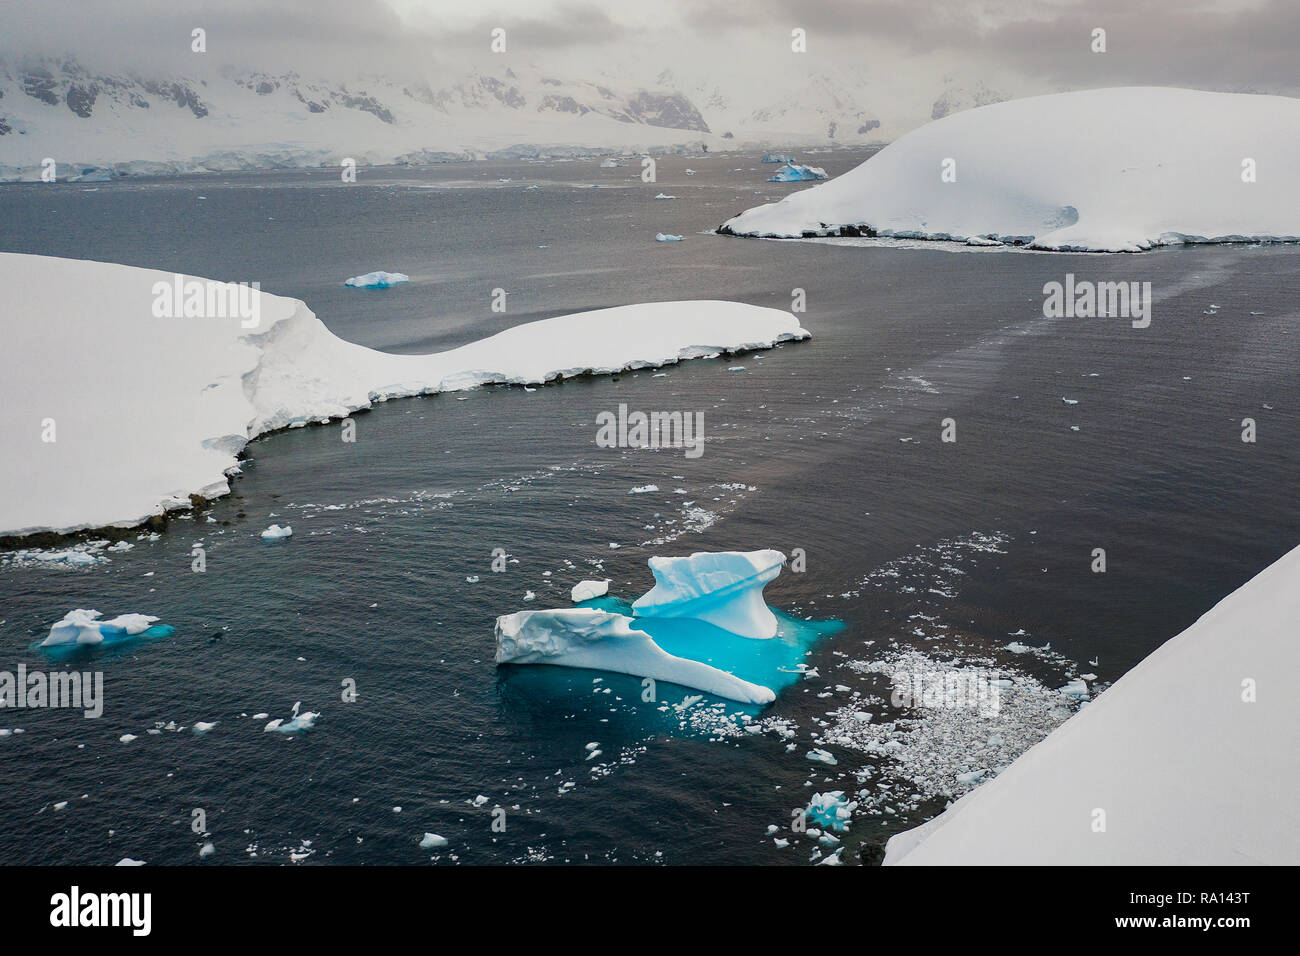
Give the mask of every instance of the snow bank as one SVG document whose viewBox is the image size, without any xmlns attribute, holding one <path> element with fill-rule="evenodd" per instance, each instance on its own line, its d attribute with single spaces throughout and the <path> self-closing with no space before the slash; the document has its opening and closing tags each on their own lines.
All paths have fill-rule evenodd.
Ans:
<svg viewBox="0 0 1300 956">
<path fill-rule="evenodd" d="M 409 282 L 409 276 L 401 273 L 391 273 L 383 271 L 376 271 L 345 279 L 345 286 L 360 288 L 387 288 L 397 284 Z"/>
<path fill-rule="evenodd" d="M 1300 784 L 1300 727 L 1288 678 L 1300 668 L 1295 621 L 1300 620 L 1300 548 L 1296 548 L 1216 605 L 1189 628 L 1166 643 L 991 781 L 968 794 L 936 818 L 889 840 L 885 864 L 1017 864 L 1198 865 L 1300 863 L 1300 829 L 1296 825 L 1295 793 Z M 1099 809 L 1104 812 L 1104 833 L 1093 830 Z"/>
<path fill-rule="evenodd" d="M 656 581 L 655 586 L 632 604 L 637 617 L 687 617 L 705 621 L 738 635 L 759 639 L 773 638 L 777 631 L 777 619 L 763 601 L 763 587 L 778 576 L 786 558 L 780 551 L 767 549 L 751 552 L 698 552 L 686 557 L 651 557 L 648 563 Z"/>
<path fill-rule="evenodd" d="M 683 359 L 807 338 L 796 317 L 780 310 L 719 301 L 649 303 L 586 312 L 519 325 L 463 347 L 429 355 L 388 355 L 336 338 L 301 301 L 247 289 L 257 317 L 256 327 L 241 327 L 249 319 L 157 317 L 155 285 L 172 288 L 179 279 L 173 274 L 97 262 L 0 253 L 0 281 L 7 302 L 0 312 L 0 462 L 0 535 L 137 524 L 162 511 L 189 506 L 192 493 L 209 498 L 225 494 L 237 454 L 253 437 L 293 424 L 340 417 L 388 398 L 471 388 L 484 383 L 536 384 L 563 377 L 663 365 Z M 202 280 L 185 280 L 219 288 L 231 287 Z"/>
<path fill-rule="evenodd" d="M 1010 101 L 953 114 L 906 134 L 850 172 L 826 184 L 747 211 L 725 223 L 722 230 L 739 235 L 787 238 L 840 233 L 841 227 L 886 236 L 941 239 L 988 237 L 1055 250 L 1138 251 L 1166 243 L 1300 238 L 1300 180 L 1291 173 L 1300 150 L 1300 98 L 1156 88 L 1119 88 L 1057 94 Z M 1242 181 L 1249 165 L 1257 181 Z"/>
<path fill-rule="evenodd" d="M 776 698 L 772 690 L 741 679 L 707 664 L 674 656 L 661 649 L 648 634 L 633 627 L 633 619 L 614 612 L 583 608 L 577 609 L 522 611 L 496 618 L 496 664 L 546 664 L 602 670 L 673 683 L 744 703 L 767 704 Z"/>
</svg>

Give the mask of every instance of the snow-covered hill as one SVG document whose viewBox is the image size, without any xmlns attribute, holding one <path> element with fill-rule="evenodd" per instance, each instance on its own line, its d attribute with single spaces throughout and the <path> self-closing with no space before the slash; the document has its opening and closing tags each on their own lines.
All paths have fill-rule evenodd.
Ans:
<svg viewBox="0 0 1300 956">
<path fill-rule="evenodd" d="M 684 81 L 665 70 L 648 86 L 617 78 L 574 79 L 520 66 L 412 81 L 373 76 L 351 80 L 310 78 L 294 71 L 199 70 L 187 75 L 139 70 L 90 70 L 71 58 L 11 58 L 0 60 L 0 180 L 39 180 L 44 159 L 54 159 L 58 178 L 332 164 L 351 156 L 359 165 L 440 161 L 488 156 L 692 150 L 773 143 L 795 145 L 857 144 L 882 140 L 881 121 L 852 93 L 848 80 L 810 74 L 804 83 L 770 97 Z"/>
</svg>

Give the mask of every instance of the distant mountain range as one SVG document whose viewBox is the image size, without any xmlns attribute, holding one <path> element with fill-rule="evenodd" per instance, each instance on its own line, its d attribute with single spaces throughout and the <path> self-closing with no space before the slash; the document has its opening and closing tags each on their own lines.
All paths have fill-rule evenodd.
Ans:
<svg viewBox="0 0 1300 956">
<path fill-rule="evenodd" d="M 497 73 L 471 72 L 446 85 L 404 82 L 378 76 L 339 82 L 308 78 L 296 72 L 216 71 L 200 76 L 158 75 L 148 70 L 92 71 L 71 58 L 0 59 L 0 180 L 39 179 L 44 159 L 55 159 L 60 179 L 209 170 L 337 164 L 346 156 L 362 164 L 437 162 L 477 157 L 575 155 L 609 152 L 679 151 L 757 146 L 853 145 L 886 140 L 904 131 L 888 128 L 862 101 L 862 94 L 848 78 L 812 75 L 802 85 L 761 104 L 735 96 L 717 86 L 695 88 L 664 70 L 652 85 L 641 87 L 567 78 L 506 68 Z M 950 85 L 933 105 L 934 116 L 1004 98 L 980 85 L 970 91 Z"/>
</svg>

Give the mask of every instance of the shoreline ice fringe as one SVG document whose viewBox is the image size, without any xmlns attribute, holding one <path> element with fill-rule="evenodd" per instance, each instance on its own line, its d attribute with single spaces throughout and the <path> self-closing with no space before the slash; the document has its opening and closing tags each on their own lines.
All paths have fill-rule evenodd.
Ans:
<svg viewBox="0 0 1300 956">
<path fill-rule="evenodd" d="M 1300 179 L 1290 173 L 1300 152 L 1300 99 L 1278 96 L 1205 92 L 1172 88 L 1130 87 L 1054 94 L 1004 102 L 949 115 L 904 135 L 853 170 L 832 181 L 743 212 L 719 227 L 723 234 L 769 238 L 854 235 L 967 241 L 971 244 L 1009 243 L 1047 250 L 1133 252 L 1184 242 L 1300 241 Z"/>
<path fill-rule="evenodd" d="M 1295 621 L 1300 620 L 1300 550 L 1298 546 L 1217 604 L 1182 633 L 1169 640 L 995 778 L 967 794 L 929 822 L 889 839 L 885 865 L 1300 865 L 1300 829 L 1296 825 L 1295 793 L 1300 784 L 1300 729 L 1289 681 L 1300 667 Z M 1097 829 L 1099 809 L 1105 812 L 1104 830 Z"/>
<path fill-rule="evenodd" d="M 496 618 L 496 664 L 544 664 L 600 670 L 665 681 L 748 704 L 768 704 L 776 698 L 771 688 L 745 680 L 710 663 L 668 653 L 637 622 L 687 617 L 726 632 L 727 637 L 753 640 L 753 653 L 777 635 L 778 621 L 762 599 L 763 587 L 780 574 L 786 555 L 772 549 L 749 552 L 699 552 L 686 557 L 652 557 L 649 562 L 657 584 L 632 605 L 633 616 L 595 608 L 522 611 Z M 690 653 L 711 658 L 721 647 L 710 648 L 707 638 L 690 639 Z M 572 596 L 579 600 L 579 587 Z"/>
<path fill-rule="evenodd" d="M 691 358 L 761 348 L 809 337 L 793 313 L 723 300 L 647 303 L 579 313 L 519 325 L 465 346 L 429 355 L 389 355 L 339 339 L 300 301 L 257 291 L 257 327 L 241 328 L 241 318 L 155 316 L 154 285 L 174 283 L 174 274 L 100 262 L 0 253 L 0 276 L 7 302 L 0 314 L 0 389 L 0 459 L 10 464 L 0 470 L 0 537 L 137 525 L 154 516 L 228 493 L 240 451 L 254 438 L 290 426 L 336 419 L 390 398 L 468 389 L 487 383 L 536 385 L 567 377 L 660 366 Z M 108 373 L 144 367 L 144 374 L 104 381 Z M 97 462 L 88 485 L 86 461 Z M 102 383 L 88 401 L 88 383 Z"/>
</svg>

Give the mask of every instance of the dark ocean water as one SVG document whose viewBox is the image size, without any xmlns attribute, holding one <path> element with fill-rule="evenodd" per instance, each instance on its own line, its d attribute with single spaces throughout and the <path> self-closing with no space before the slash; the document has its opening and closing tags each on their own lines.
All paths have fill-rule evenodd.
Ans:
<svg viewBox="0 0 1300 956">
<path fill-rule="evenodd" d="M 305 300 L 336 334 L 375 348 L 411 353 L 447 348 L 538 317 L 640 301 L 718 297 L 789 308 L 793 288 L 806 289 L 810 341 L 769 351 L 527 390 L 505 387 L 391 402 L 356 417 L 358 442 L 340 443 L 337 423 L 258 439 L 232 495 L 90 570 L 0 567 L 0 669 L 51 666 L 32 646 L 71 608 L 148 613 L 177 628 L 173 637 L 87 653 L 56 665 L 104 670 L 106 713 L 95 721 L 62 711 L 0 712 L 0 766 L 0 863 L 192 863 L 208 838 L 219 862 L 425 863 L 424 831 L 449 838 L 440 862 L 807 863 L 808 848 L 778 848 L 764 832 L 817 789 L 855 789 L 854 772 L 885 759 L 835 749 L 840 765 L 811 770 L 805 757 L 824 714 L 870 681 L 844 664 L 913 634 L 919 613 L 971 646 L 996 650 L 1018 634 L 1110 682 L 1300 540 L 1299 248 L 1281 246 L 1177 248 L 1139 256 L 1057 255 L 747 241 L 702 234 L 740 210 L 800 186 L 769 184 L 755 157 L 663 158 L 656 185 L 640 184 L 637 166 L 601 171 L 594 162 L 500 163 L 365 172 L 348 186 L 333 171 L 224 175 L 166 181 L 0 188 L 0 250 L 99 259 L 243 282 Z M 807 552 L 806 573 L 784 572 L 765 592 L 774 607 L 846 628 L 815 643 L 808 661 L 821 675 L 786 689 L 769 711 L 798 728 L 793 740 L 728 731 L 699 705 L 681 714 L 642 703 L 634 678 L 542 669 L 499 673 L 492 662 L 494 617 L 529 607 L 564 606 L 577 580 L 611 576 L 612 594 L 630 601 L 650 586 L 649 555 L 769 547 Z M 1156 298 L 1151 328 L 1135 331 L 1122 319 L 1041 319 L 1042 285 L 1070 273 L 1091 280 L 1151 281 Z M 706 454 L 597 448 L 595 417 L 625 402 L 631 409 L 704 411 Z M 934 811 L 901 809 L 854 820 L 846 862 Z M 321 715 L 313 731 L 291 737 L 261 731 L 268 718 L 288 717 L 295 701 Z M 377 269 L 409 273 L 412 283 L 380 292 L 344 289 L 344 278 Z M 148 368 L 110 370 L 85 391 L 148 387 Z M 807 157 L 837 175 L 864 157 L 846 152 Z M 295 536 L 268 546 L 257 533 L 288 520 Z M 489 311 L 496 287 L 511 292 L 506 316 Z M 194 543 L 207 549 L 207 573 L 190 572 Z M 193 809 L 203 808 L 210 838 L 191 832 Z M 1095 547 L 1107 550 L 1107 574 L 1089 572 Z M 939 441 L 943 418 L 956 420 L 958 441 Z M 1258 441 L 1240 441 L 1244 417 L 1257 420 Z M 493 548 L 518 560 L 492 574 Z M 495 805 L 506 808 L 506 832 L 491 830 Z M 658 231 L 686 235 L 683 243 L 653 243 Z M 202 737 L 188 730 L 198 720 L 219 722 Z M 359 699 L 340 699 L 349 678 Z"/>
</svg>

